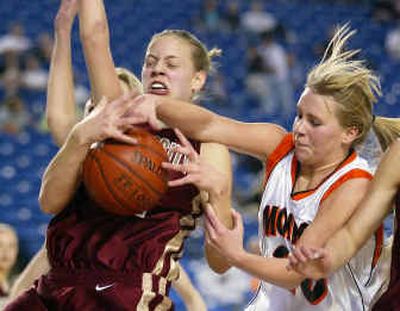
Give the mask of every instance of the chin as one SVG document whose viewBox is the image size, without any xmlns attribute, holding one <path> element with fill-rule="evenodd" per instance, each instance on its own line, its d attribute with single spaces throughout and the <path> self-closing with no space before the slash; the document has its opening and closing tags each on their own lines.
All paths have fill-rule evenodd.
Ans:
<svg viewBox="0 0 400 311">
<path fill-rule="evenodd" d="M 300 163 L 305 163 L 309 162 L 310 158 L 310 154 L 307 151 L 303 150 L 295 150 L 295 152 L 294 153 L 297 159 Z"/>
</svg>

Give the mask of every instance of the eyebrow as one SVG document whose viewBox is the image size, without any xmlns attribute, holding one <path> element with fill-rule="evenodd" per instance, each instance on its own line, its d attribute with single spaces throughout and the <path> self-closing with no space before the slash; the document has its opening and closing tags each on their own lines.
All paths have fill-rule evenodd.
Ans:
<svg viewBox="0 0 400 311">
<path fill-rule="evenodd" d="M 147 58 L 151 58 L 150 57 L 158 60 L 159 59 L 161 58 L 159 57 L 158 57 L 153 54 L 149 54 L 145 57 Z M 170 55 L 164 58 L 168 59 L 166 60 L 173 59 L 179 59 L 179 57 L 174 55 Z"/>
</svg>

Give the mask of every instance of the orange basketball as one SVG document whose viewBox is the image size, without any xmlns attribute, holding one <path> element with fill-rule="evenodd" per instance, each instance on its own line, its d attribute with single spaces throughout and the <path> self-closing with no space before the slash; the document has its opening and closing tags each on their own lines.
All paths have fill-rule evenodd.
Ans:
<svg viewBox="0 0 400 311">
<path fill-rule="evenodd" d="M 120 215 L 131 215 L 150 210 L 156 205 L 167 190 L 167 175 L 160 163 L 167 161 L 167 154 L 158 139 L 146 130 L 139 128 L 135 128 L 128 133 L 138 140 L 137 145 L 131 145 L 111 140 L 96 144 L 89 151 L 83 164 L 83 181 L 91 198 L 107 211 L 113 213 Z"/>
</svg>

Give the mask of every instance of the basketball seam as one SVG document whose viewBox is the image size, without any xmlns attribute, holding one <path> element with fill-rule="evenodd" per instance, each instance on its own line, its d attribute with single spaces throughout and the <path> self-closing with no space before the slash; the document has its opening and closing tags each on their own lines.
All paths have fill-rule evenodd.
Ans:
<svg viewBox="0 0 400 311">
<path fill-rule="evenodd" d="M 102 151 L 113 159 L 128 170 L 131 173 L 146 184 L 148 188 L 160 196 L 164 194 L 163 193 L 152 187 L 150 183 L 136 172 L 130 169 L 130 167 L 128 166 L 122 161 L 116 157 L 110 152 L 107 152 L 109 151 L 103 149 Z M 142 146 L 151 151 L 152 151 L 151 149 L 146 147 L 142 145 L 135 145 L 138 146 Z"/>
<path fill-rule="evenodd" d="M 133 146 L 140 146 L 159 156 L 162 157 L 164 157 L 166 153 L 165 149 L 161 146 L 161 147 L 164 152 L 159 152 L 151 148 L 149 148 L 146 144 L 142 144 L 138 143 Z M 120 145 L 123 143 L 116 141 L 107 141 L 107 144 L 112 145 Z M 157 140 L 153 140 L 154 143 L 161 144 L 161 143 Z M 125 144 L 128 145 L 130 144 Z"/>
</svg>

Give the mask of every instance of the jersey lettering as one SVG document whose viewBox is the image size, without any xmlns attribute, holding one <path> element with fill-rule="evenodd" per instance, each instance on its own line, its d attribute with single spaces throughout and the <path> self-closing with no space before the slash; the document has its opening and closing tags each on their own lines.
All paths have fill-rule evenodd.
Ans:
<svg viewBox="0 0 400 311">
<path fill-rule="evenodd" d="M 277 206 L 273 206 L 267 205 L 264 209 L 263 218 L 264 232 L 265 236 L 276 236 L 278 235 L 288 240 L 293 244 L 295 244 L 309 224 L 304 222 L 298 226 L 292 214 L 288 213 L 286 208 L 280 208 Z M 327 295 L 328 291 L 327 280 L 323 279 L 316 281 L 306 279 L 300 285 L 303 295 L 311 304 L 315 305 L 322 301 Z M 288 249 L 285 245 L 280 245 L 274 249 L 273 256 L 276 258 L 287 258 L 290 251 Z M 290 291 L 295 295 L 295 289 Z"/>
</svg>

